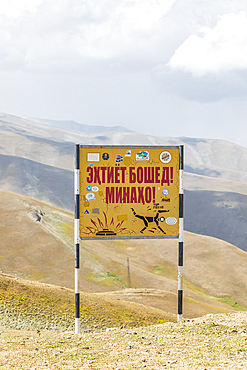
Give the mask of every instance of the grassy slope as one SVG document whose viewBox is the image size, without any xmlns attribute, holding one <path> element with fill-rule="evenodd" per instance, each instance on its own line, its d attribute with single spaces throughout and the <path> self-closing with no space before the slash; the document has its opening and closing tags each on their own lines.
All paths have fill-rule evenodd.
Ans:
<svg viewBox="0 0 247 370">
<path fill-rule="evenodd" d="M 115 241 L 84 241 L 81 245 L 80 287 L 82 291 L 96 293 L 100 296 L 141 303 L 176 314 L 177 310 L 177 240 L 117 240 Z M 0 270 L 6 273 L 34 281 L 53 284 L 72 289 L 74 284 L 73 215 L 61 211 L 32 199 L 1 191 L 0 196 Z M 235 305 L 236 301 L 242 306 L 247 307 L 247 299 L 244 294 L 247 288 L 245 278 L 247 271 L 247 257 L 246 253 L 229 244 L 214 238 L 201 236 L 185 232 L 184 289 L 184 317 L 194 317 L 209 313 L 225 312 L 242 307 Z M 130 281 L 127 272 L 127 257 L 130 262 Z M 36 221 L 39 216 L 41 221 Z"/>
<path fill-rule="evenodd" d="M 74 330 L 74 295 L 73 291 L 65 288 L 60 288 L 55 286 L 33 282 L 0 274 L 0 327 L 20 329 L 59 330 L 57 331 L 70 330 Z M 81 319 L 81 328 L 84 330 L 98 330 L 111 327 L 126 327 L 143 326 L 166 322 L 167 321 L 175 321 L 176 317 L 173 315 L 160 310 L 130 302 L 118 301 L 105 297 L 101 297 L 94 294 L 82 293 L 80 305 Z"/>
</svg>

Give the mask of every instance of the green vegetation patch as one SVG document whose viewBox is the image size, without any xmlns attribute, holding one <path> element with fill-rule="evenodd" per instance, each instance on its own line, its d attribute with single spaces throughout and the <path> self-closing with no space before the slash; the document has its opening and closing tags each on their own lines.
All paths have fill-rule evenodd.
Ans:
<svg viewBox="0 0 247 370">
<path fill-rule="evenodd" d="M 37 193 L 37 198 L 38 198 L 44 195 L 44 190 L 42 189 L 40 189 L 38 195 Z"/>
<path fill-rule="evenodd" d="M 109 272 L 106 273 L 106 274 L 108 278 L 114 281 L 118 282 L 125 288 L 127 288 L 126 284 L 123 282 L 122 278 L 121 278 L 118 276 Z"/>
<path fill-rule="evenodd" d="M 243 306 L 237 302 L 236 301 L 234 298 L 235 297 L 230 296 L 226 296 L 224 297 L 217 297 L 217 300 L 228 305 L 232 307 L 236 310 L 239 311 L 246 311 L 247 309 Z"/>
<path fill-rule="evenodd" d="M 164 274 L 165 272 L 165 270 L 164 269 L 159 267 L 155 267 L 154 272 L 156 274 Z"/>
<path fill-rule="evenodd" d="M 176 279 L 177 277 L 177 268 L 173 265 L 167 262 L 162 262 L 155 266 L 150 270 L 155 274 L 158 274 L 170 277 Z"/>
</svg>

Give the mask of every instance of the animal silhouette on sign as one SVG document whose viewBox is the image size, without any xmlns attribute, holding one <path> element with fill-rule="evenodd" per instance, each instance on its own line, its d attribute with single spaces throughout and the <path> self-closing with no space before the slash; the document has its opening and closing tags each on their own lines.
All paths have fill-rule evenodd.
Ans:
<svg viewBox="0 0 247 370">
<path fill-rule="evenodd" d="M 144 228 L 141 230 L 139 231 L 142 233 L 148 228 L 149 224 L 154 222 L 156 225 L 156 227 L 154 229 L 158 228 L 163 234 L 167 234 L 166 233 L 159 225 L 159 221 L 163 221 L 162 222 L 166 219 L 163 217 L 159 217 L 160 215 L 160 213 L 169 212 L 169 210 L 158 210 L 155 216 L 147 216 L 139 215 L 135 212 L 133 208 L 131 208 L 132 211 L 135 217 L 141 219 L 144 223 Z M 154 231 L 153 230 L 149 230 L 149 231 L 154 233 Z"/>
</svg>

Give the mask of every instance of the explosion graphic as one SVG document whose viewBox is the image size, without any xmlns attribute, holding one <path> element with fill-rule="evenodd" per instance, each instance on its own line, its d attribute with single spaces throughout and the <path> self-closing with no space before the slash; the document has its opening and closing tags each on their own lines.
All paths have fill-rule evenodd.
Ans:
<svg viewBox="0 0 247 370">
<path fill-rule="evenodd" d="M 85 233 L 89 235 L 104 236 L 115 236 L 118 234 L 122 233 L 122 232 L 127 229 L 122 227 L 124 220 L 120 222 L 115 225 L 115 223 L 113 217 L 112 218 L 110 223 L 109 223 L 106 215 L 103 211 L 104 217 L 104 222 L 102 222 L 98 217 L 96 222 L 92 219 L 90 219 L 90 220 L 93 226 L 86 226 L 85 229 L 86 229 Z"/>
</svg>

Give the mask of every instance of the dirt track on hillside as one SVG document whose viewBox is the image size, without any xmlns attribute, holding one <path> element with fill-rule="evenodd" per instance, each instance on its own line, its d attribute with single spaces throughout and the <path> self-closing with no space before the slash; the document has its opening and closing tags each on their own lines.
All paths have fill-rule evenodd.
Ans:
<svg viewBox="0 0 247 370">
<path fill-rule="evenodd" d="M 12 331 L 2 330 L 0 336 L 0 367 L 4 369 L 117 369 L 183 369 L 247 369 L 247 363 L 247 312 L 219 315 L 209 315 L 179 324 L 169 323 L 144 328 L 126 329 L 113 329 L 102 332 L 94 332 L 77 335 L 70 332 L 61 333 Z"/>
</svg>

